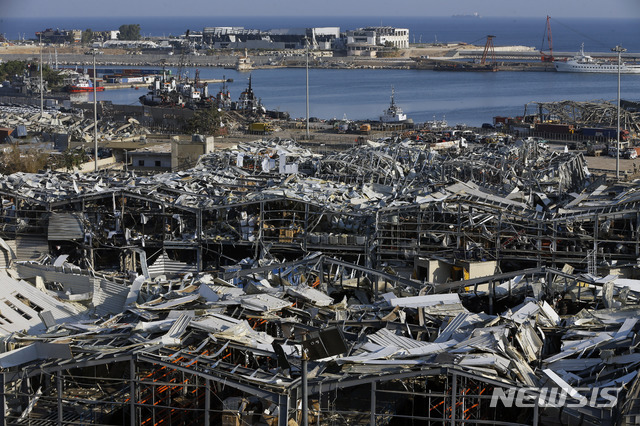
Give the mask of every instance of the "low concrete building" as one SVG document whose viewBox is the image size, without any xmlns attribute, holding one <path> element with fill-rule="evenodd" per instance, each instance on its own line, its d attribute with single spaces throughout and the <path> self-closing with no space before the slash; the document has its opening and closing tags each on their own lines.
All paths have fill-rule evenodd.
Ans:
<svg viewBox="0 0 640 426">
<path fill-rule="evenodd" d="M 141 171 L 172 171 L 172 143 L 166 143 L 164 144 L 160 144 L 150 147 L 141 148 L 127 153 L 130 160 L 130 169 Z"/>
<path fill-rule="evenodd" d="M 171 145 L 172 155 L 172 170 L 181 169 L 192 167 L 196 164 L 199 157 L 204 154 L 208 154 L 214 151 L 214 136 L 193 135 L 190 140 L 184 140 L 177 136 L 172 137 Z"/>
</svg>

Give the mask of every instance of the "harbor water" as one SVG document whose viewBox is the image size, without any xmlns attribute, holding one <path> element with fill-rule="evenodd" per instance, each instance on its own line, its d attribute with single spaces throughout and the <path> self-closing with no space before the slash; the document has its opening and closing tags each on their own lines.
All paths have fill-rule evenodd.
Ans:
<svg viewBox="0 0 640 426">
<path fill-rule="evenodd" d="M 525 113 L 525 104 L 533 102 L 615 100 L 617 96 L 617 75 L 538 72 L 458 73 L 421 70 L 341 69 L 311 69 L 309 73 L 310 116 L 325 119 L 338 118 L 376 120 L 388 105 L 393 85 L 397 103 L 414 122 L 445 119 L 451 124 L 461 123 L 476 125 L 491 121 L 493 116 L 516 116 Z M 387 25 L 409 29 L 411 43 L 448 43 L 461 42 L 483 45 L 487 34 L 493 34 L 496 47 L 516 45 L 548 49 L 544 35 L 546 17 L 511 18 L 400 17 L 319 17 L 208 17 L 203 15 L 191 18 L 182 17 L 162 18 L 143 16 L 132 17 L 68 18 L 23 18 L 0 21 L 0 32 L 13 39 L 21 37 L 34 38 L 35 32 L 49 27 L 70 28 L 116 29 L 124 23 L 140 23 L 142 35 L 157 37 L 184 34 L 187 29 L 198 31 L 210 26 L 241 26 L 251 29 L 295 28 L 337 26 L 343 31 L 365 26 Z M 631 53 L 640 53 L 640 29 L 636 19 L 552 18 L 554 51 L 575 53 L 583 42 L 587 52 L 611 52 L 611 48 L 620 44 Z M 293 118 L 305 117 L 305 69 L 264 69 L 252 71 L 254 91 L 267 108 L 289 112 Z M 207 79 L 233 78 L 234 82 L 228 86 L 234 101 L 246 87 L 249 74 L 221 68 L 201 68 L 199 77 Z M 138 104 L 138 97 L 145 93 L 144 88 L 106 91 L 98 94 L 98 100 L 109 100 L 119 104 Z M 640 101 L 640 75 L 622 75 L 622 99 Z M 92 100 L 92 93 L 73 96 L 82 100 Z M 214 83 L 209 90 L 215 93 L 220 89 Z M 195 75 L 195 68 L 188 71 L 192 79 Z"/>
<path fill-rule="evenodd" d="M 424 70 L 376 69 L 309 69 L 309 88 L 310 116 L 325 119 L 377 120 L 390 101 L 391 87 L 395 89 L 395 101 L 415 123 L 445 119 L 451 124 L 464 124 L 475 126 L 491 121 L 494 116 L 522 116 L 528 103 L 527 112 L 536 112 L 534 102 L 577 101 L 592 101 L 607 100 L 615 103 L 617 96 L 617 75 L 545 72 L 448 72 Z M 261 69 L 245 72 L 219 68 L 200 68 L 200 78 L 208 79 L 232 78 L 234 82 L 227 85 L 233 100 L 237 100 L 241 93 L 247 86 L 251 74 L 253 90 L 267 108 L 290 112 L 292 119 L 305 117 L 306 87 L 305 68 Z M 145 89 L 125 88 L 97 93 L 98 100 L 107 100 L 117 104 L 138 105 L 138 97 L 146 93 Z M 640 75 L 621 75 L 621 99 L 640 101 Z M 75 100 L 93 100 L 93 93 L 73 95 Z M 209 92 L 217 93 L 221 85 L 212 84 Z M 188 69 L 192 79 L 195 75 L 195 69 Z"/>
</svg>

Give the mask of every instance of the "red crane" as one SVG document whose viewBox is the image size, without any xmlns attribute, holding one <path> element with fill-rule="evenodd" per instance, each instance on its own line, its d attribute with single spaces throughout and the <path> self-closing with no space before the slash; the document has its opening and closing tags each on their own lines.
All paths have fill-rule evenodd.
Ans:
<svg viewBox="0 0 640 426">
<path fill-rule="evenodd" d="M 547 16 L 546 21 L 545 33 L 544 33 L 540 52 L 541 56 L 541 62 L 552 62 L 556 59 L 553 56 L 552 38 L 552 34 L 550 24 L 550 18 L 551 17 Z M 549 47 L 549 54 L 547 54 L 543 51 L 545 35 L 547 39 Z"/>
<path fill-rule="evenodd" d="M 493 42 L 494 35 L 488 35 L 487 38 L 484 49 L 480 64 L 482 65 L 486 65 L 487 56 L 490 54 L 491 62 L 488 67 L 495 71 L 497 70 L 497 66 L 496 62 L 495 53 Z"/>
</svg>

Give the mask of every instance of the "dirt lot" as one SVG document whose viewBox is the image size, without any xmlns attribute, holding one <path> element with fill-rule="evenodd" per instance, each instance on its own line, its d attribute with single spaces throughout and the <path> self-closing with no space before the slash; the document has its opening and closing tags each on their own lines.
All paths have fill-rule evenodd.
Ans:
<svg viewBox="0 0 640 426">
<path fill-rule="evenodd" d="M 608 170 L 607 175 L 615 175 L 616 165 L 616 157 L 600 156 L 596 157 L 590 156 L 585 156 L 589 168 L 597 172 L 599 170 Z M 634 175 L 637 175 L 640 170 L 640 158 L 632 159 L 626 159 L 620 158 L 619 163 L 619 169 L 621 174 L 626 174 L 630 177 Z M 636 167 L 634 170 L 634 163 Z"/>
<path fill-rule="evenodd" d="M 25 45 L 21 46 L 15 45 L 0 45 L 0 54 L 14 54 L 37 55 L 40 53 L 40 47 L 37 45 L 30 45 L 32 46 Z M 55 50 L 59 54 L 83 54 L 90 49 L 82 46 L 56 46 Z M 109 54 L 117 55 L 126 54 L 126 49 L 109 49 Z M 54 46 L 43 46 L 43 54 L 47 55 L 54 52 Z"/>
</svg>

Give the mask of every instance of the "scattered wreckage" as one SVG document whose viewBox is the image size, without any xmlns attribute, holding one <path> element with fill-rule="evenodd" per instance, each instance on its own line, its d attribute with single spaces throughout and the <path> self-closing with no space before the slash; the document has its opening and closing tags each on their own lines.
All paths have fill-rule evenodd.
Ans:
<svg viewBox="0 0 640 426">
<path fill-rule="evenodd" d="M 85 118 L 83 113 L 62 112 L 57 110 L 48 110 L 41 113 L 38 108 L 30 107 L 6 107 L 0 107 L 0 125 L 13 129 L 22 129 L 17 137 L 25 137 L 29 135 L 37 134 L 46 141 L 55 139 L 62 136 L 67 141 L 94 142 L 94 123 L 93 118 Z M 124 124 L 106 120 L 99 120 L 98 125 L 99 138 L 106 141 L 114 139 L 146 137 L 151 132 L 143 126 L 134 118 L 129 118 Z"/>
<path fill-rule="evenodd" d="M 454 153 L 430 151 L 427 141 L 382 140 L 323 157 L 288 141 L 270 139 L 204 155 L 194 169 L 143 177 L 128 172 L 16 174 L 0 178 L 2 205 L 3 302 L 0 317 L 4 350 L 0 355 L 6 424 L 140 424 L 175 423 L 292 425 L 306 422 L 314 424 L 392 424 L 410 419 L 421 424 L 612 424 L 636 422 L 638 389 L 637 319 L 640 282 L 633 276 L 640 243 L 635 232 L 637 217 L 635 183 L 610 185 L 590 173 L 581 154 L 555 152 L 531 143 L 475 148 Z"/>
</svg>

